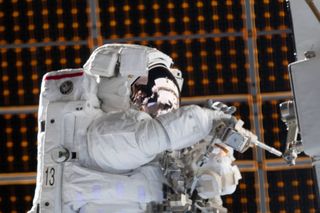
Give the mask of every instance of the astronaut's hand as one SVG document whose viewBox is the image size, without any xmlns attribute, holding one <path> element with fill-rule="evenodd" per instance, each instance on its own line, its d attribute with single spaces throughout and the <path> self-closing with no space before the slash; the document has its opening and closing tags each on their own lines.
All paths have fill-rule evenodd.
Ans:
<svg viewBox="0 0 320 213">
<path fill-rule="evenodd" d="M 220 175 L 212 171 L 207 171 L 207 172 L 199 176 L 196 188 L 197 191 L 199 196 L 204 199 L 207 199 L 212 198 L 216 196 L 220 196 L 222 191 L 222 179 Z"/>
<path fill-rule="evenodd" d="M 207 108 L 203 108 L 203 109 L 207 114 L 213 121 L 223 121 L 227 123 L 235 123 L 237 122 L 237 118 L 234 116 L 230 114 L 224 112 L 220 110 L 211 109 Z"/>
<path fill-rule="evenodd" d="M 222 121 L 227 127 L 234 128 L 236 124 L 238 121 L 238 119 L 234 116 L 230 116 L 232 117 L 225 119 L 227 118 L 223 118 L 221 119 Z"/>
<path fill-rule="evenodd" d="M 214 126 L 213 128 L 218 125 L 219 127 L 219 120 L 227 127 L 234 128 L 238 120 L 237 119 L 235 116 L 231 116 L 236 112 L 236 107 L 232 106 L 227 106 L 227 105 L 223 103 L 218 101 L 214 102 L 213 100 L 209 100 L 208 102 L 208 106 L 210 110 L 212 110 L 215 116 L 213 116 L 213 120 L 218 122 L 218 124 L 216 124 L 217 122 L 214 122 Z"/>
<path fill-rule="evenodd" d="M 222 135 L 227 127 L 234 128 L 236 124 L 238 121 L 236 117 L 229 114 L 225 114 L 224 112 L 216 110 L 208 109 L 204 109 L 212 123 L 212 125 L 210 135 L 217 135 L 218 137 Z"/>
<path fill-rule="evenodd" d="M 197 183 L 196 188 L 200 197 L 204 199 L 208 199 L 228 193 L 230 192 L 229 188 L 237 185 L 237 182 L 241 177 L 237 167 L 232 165 L 232 163 L 235 159 L 233 156 L 233 149 L 221 143 L 218 144 L 215 144 L 214 148 L 208 158 L 198 171 L 199 171 L 199 175 L 197 175 Z"/>
</svg>

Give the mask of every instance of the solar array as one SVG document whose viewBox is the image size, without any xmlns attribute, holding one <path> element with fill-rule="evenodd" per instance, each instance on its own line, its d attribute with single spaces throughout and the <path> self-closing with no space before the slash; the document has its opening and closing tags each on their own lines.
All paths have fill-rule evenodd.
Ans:
<svg viewBox="0 0 320 213">
<path fill-rule="evenodd" d="M 81 67 L 95 48 L 100 45 L 115 42 L 140 44 L 154 47 L 172 56 L 175 66 L 183 71 L 185 81 L 182 94 L 183 103 L 195 101 L 202 105 L 209 98 L 219 99 L 238 108 L 236 116 L 245 121 L 245 127 L 257 133 L 262 141 L 284 152 L 286 136 L 286 126 L 281 122 L 278 104 L 291 98 L 290 86 L 287 65 L 295 60 L 293 37 L 290 15 L 284 0 L 244 0 L 240 1 L 224 0 L 186 0 L 182 1 L 166 0 L 125 0 L 121 1 L 59 0 L 55 1 L 33 0 L 1 0 L 0 5 L 0 132 L 1 137 L 0 150 L 0 212 L 22 212 L 30 208 L 34 191 L 37 160 L 37 108 L 42 76 L 48 71 Z M 292 167 L 285 166 L 282 159 L 254 148 L 243 154 L 235 152 L 236 162 L 241 168 L 243 177 L 235 194 L 223 197 L 224 204 L 230 212 L 258 212 L 264 210 L 272 212 L 315 212 L 320 208 L 317 203 L 316 185 L 309 159 L 305 155 L 298 161 L 299 165 Z"/>
</svg>

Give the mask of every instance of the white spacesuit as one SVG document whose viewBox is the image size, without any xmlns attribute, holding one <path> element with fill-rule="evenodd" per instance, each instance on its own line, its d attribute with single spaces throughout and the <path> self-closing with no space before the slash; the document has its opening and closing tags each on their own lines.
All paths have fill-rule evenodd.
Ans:
<svg viewBox="0 0 320 213">
<path fill-rule="evenodd" d="M 195 145 L 211 133 L 214 124 L 222 120 L 229 120 L 231 116 L 222 112 L 199 107 L 195 105 L 180 107 L 180 95 L 183 79 L 179 70 L 171 68 L 172 62 L 171 58 L 156 49 L 138 45 L 113 44 L 101 46 L 93 52 L 83 69 L 63 70 L 46 74 L 43 79 L 39 106 L 38 165 L 37 187 L 31 212 L 145 212 L 150 203 L 164 203 L 163 185 L 168 183 L 159 160 L 159 154 L 168 151 L 180 150 Z M 241 177 L 238 168 L 230 163 L 234 160 L 232 149 L 221 144 L 212 151 L 209 159 L 199 172 L 196 188 L 200 196 L 205 199 L 233 193 Z"/>
</svg>

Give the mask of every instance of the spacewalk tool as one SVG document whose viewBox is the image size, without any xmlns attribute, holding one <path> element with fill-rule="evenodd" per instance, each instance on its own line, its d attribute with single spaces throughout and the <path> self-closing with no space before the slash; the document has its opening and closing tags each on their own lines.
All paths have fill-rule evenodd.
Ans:
<svg viewBox="0 0 320 213">
<path fill-rule="evenodd" d="M 241 153 L 245 152 L 249 147 L 257 146 L 281 158 L 282 153 L 274 148 L 267 145 L 259 141 L 257 136 L 253 133 L 243 127 L 244 122 L 240 119 L 236 119 L 234 116 L 233 123 L 229 124 L 223 124 L 216 130 L 219 136 L 221 141 L 231 147 L 235 150 Z M 220 102 L 216 102 L 211 105 L 211 109 L 222 111 L 227 114 L 231 114 L 235 111 L 236 107 L 229 107 L 225 105 Z"/>
</svg>

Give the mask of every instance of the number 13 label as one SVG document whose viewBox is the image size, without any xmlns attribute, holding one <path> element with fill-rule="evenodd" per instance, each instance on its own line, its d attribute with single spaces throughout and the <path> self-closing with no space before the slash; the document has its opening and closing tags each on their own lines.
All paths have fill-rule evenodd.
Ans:
<svg viewBox="0 0 320 213">
<path fill-rule="evenodd" d="M 49 187 L 53 187 L 55 184 L 56 178 L 55 174 L 56 176 L 56 169 L 53 167 L 46 167 L 45 169 L 44 178 L 44 182 L 45 186 Z"/>
</svg>

